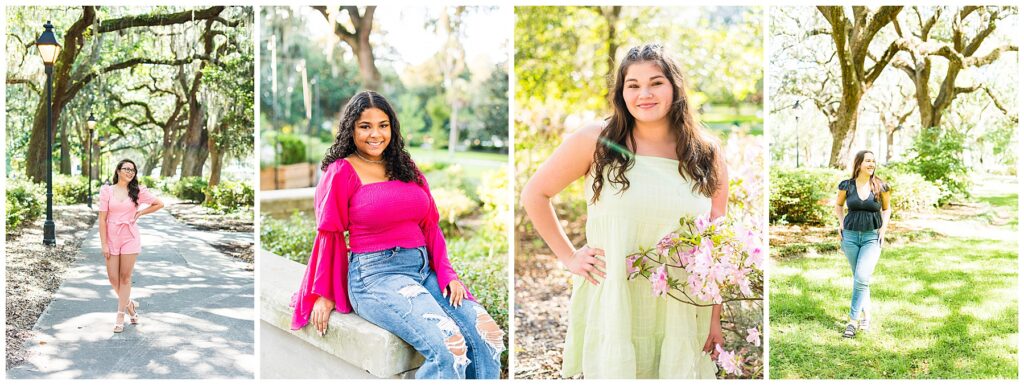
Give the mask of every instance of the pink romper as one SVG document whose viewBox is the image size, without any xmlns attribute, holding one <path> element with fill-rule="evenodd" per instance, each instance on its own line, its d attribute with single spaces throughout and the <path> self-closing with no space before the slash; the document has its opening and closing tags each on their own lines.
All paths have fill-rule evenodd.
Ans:
<svg viewBox="0 0 1024 385">
<path fill-rule="evenodd" d="M 99 197 L 100 201 L 99 212 L 107 211 L 107 246 L 111 255 L 136 254 L 141 251 L 141 246 L 138 228 L 134 217 L 139 208 L 132 201 L 130 197 L 126 198 L 122 201 L 117 201 L 112 198 L 113 190 L 113 185 L 105 185 L 101 187 Z M 143 186 L 139 186 L 140 190 L 138 201 L 139 205 L 146 204 L 151 204 L 156 201 L 156 197 Z"/>
</svg>

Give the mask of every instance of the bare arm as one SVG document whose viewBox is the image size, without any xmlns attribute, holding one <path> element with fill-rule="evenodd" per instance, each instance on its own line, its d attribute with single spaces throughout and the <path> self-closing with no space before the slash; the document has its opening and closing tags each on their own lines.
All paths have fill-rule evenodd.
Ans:
<svg viewBox="0 0 1024 385">
<path fill-rule="evenodd" d="M 843 223 L 845 207 L 846 197 L 847 194 L 845 190 L 839 190 L 837 198 L 834 209 L 834 213 L 837 219 L 838 223 L 838 230 L 841 239 L 842 237 Z"/>
<path fill-rule="evenodd" d="M 892 211 L 890 205 L 890 196 L 891 192 L 887 191 L 881 194 L 881 201 L 882 209 L 881 214 L 882 218 L 882 222 L 881 226 L 879 230 L 879 238 L 881 243 L 884 244 L 884 237 L 888 224 L 889 224 Z"/>
<path fill-rule="evenodd" d="M 720 156 L 719 183 L 715 193 L 712 197 L 712 205 L 710 216 L 712 220 L 727 214 L 729 193 L 729 180 L 727 167 L 723 157 Z M 717 359 L 718 353 L 714 346 L 724 344 L 724 338 L 722 335 L 720 322 L 722 307 L 721 303 L 712 306 L 709 335 L 706 341 L 704 351 L 710 354 L 713 359 Z"/>
<path fill-rule="evenodd" d="M 573 245 L 558 221 L 551 199 L 571 183 L 587 174 L 593 162 L 593 156 L 600 131 L 600 126 L 592 125 L 578 131 L 569 136 L 541 166 L 525 185 L 520 198 L 523 207 L 538 233 L 559 260 L 573 273 L 583 277 L 592 284 L 598 284 L 595 276 L 604 277 L 605 263 L 596 256 L 603 255 L 603 250 L 590 248 L 586 246 L 578 249 Z"/>
<path fill-rule="evenodd" d="M 599 134 L 599 127 L 589 126 L 570 135 L 539 168 L 522 189 L 520 200 L 523 207 L 538 233 L 559 260 L 570 257 L 576 250 L 560 225 L 550 199 L 566 188 L 569 184 L 582 177 L 590 170 L 596 145 L 596 140 Z"/>
<path fill-rule="evenodd" d="M 163 208 L 164 204 L 158 199 L 157 199 L 146 208 L 137 212 L 136 219 L 144 215 L 150 214 L 159 210 Z"/>
<path fill-rule="evenodd" d="M 105 257 L 109 257 L 108 253 L 107 240 L 107 226 L 106 221 L 107 215 L 107 211 L 99 211 L 99 232 L 101 244 L 101 249 Z"/>
</svg>

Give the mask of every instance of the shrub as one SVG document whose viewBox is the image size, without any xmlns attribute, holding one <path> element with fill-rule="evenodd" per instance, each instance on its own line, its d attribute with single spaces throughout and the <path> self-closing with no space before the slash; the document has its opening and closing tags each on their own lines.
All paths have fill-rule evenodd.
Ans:
<svg viewBox="0 0 1024 385">
<path fill-rule="evenodd" d="M 162 189 L 163 185 L 160 177 L 145 176 L 141 176 L 138 178 L 140 184 L 148 188 L 153 189 Z"/>
<path fill-rule="evenodd" d="M 431 193 L 433 196 L 439 212 L 440 218 L 440 225 L 443 231 L 447 234 L 453 234 L 458 232 L 457 221 L 477 207 L 476 203 L 471 199 L 461 190 L 443 187 L 432 189 Z"/>
<path fill-rule="evenodd" d="M 273 253 L 303 264 L 307 264 L 316 234 L 314 216 L 310 213 L 305 214 L 296 211 L 288 218 L 283 220 L 265 216 L 261 218 L 260 235 L 261 244 L 263 248 Z"/>
<path fill-rule="evenodd" d="M 207 187 L 207 182 L 201 177 L 183 177 L 171 186 L 171 194 L 181 199 L 196 203 L 202 203 L 205 199 L 205 191 Z"/>
<path fill-rule="evenodd" d="M 55 174 L 53 177 L 53 185 L 54 203 L 58 205 L 69 205 L 73 204 L 86 203 L 89 196 L 88 183 L 88 178 L 84 176 L 72 176 L 60 174 Z M 95 194 L 98 193 L 98 182 L 94 180 L 94 185 L 91 192 Z"/>
<path fill-rule="evenodd" d="M 280 149 L 280 165 L 288 165 L 306 162 L 306 145 L 302 140 L 295 136 L 290 134 L 278 134 L 276 139 Z"/>
<path fill-rule="evenodd" d="M 254 204 L 254 191 L 251 185 L 245 182 L 223 181 L 216 186 L 207 189 L 207 198 L 203 205 L 224 212 L 230 212 L 242 207 L 252 207 Z"/>
<path fill-rule="evenodd" d="M 890 205 L 894 216 L 899 217 L 906 213 L 915 212 L 922 212 L 937 206 L 941 195 L 941 188 L 936 184 L 927 180 L 922 176 L 915 173 L 899 171 L 901 167 L 894 169 L 887 168 L 879 169 L 878 176 L 886 180 L 892 192 L 890 196 Z"/>
<path fill-rule="evenodd" d="M 963 160 L 962 154 L 965 150 L 965 135 L 953 129 L 946 129 L 938 127 L 924 128 L 916 138 L 912 149 L 913 155 L 906 164 L 915 172 L 929 181 L 935 182 L 942 188 L 938 202 L 943 205 L 953 201 L 962 200 L 970 197 L 970 181 L 967 175 L 967 168 Z"/>
<path fill-rule="evenodd" d="M 798 223 L 814 225 L 822 225 L 829 222 L 829 218 L 833 215 L 834 200 L 836 196 L 838 183 L 847 177 L 842 171 L 833 169 L 800 168 L 796 169 L 784 169 L 773 167 L 771 171 L 771 182 L 769 203 L 770 207 L 769 215 L 771 223 Z"/>
<path fill-rule="evenodd" d="M 17 179 L 8 179 L 6 186 L 6 220 L 7 232 L 10 232 L 25 222 L 31 222 L 37 218 L 42 214 L 45 207 L 45 187 L 41 184 L 36 184 L 27 180 Z"/>
</svg>

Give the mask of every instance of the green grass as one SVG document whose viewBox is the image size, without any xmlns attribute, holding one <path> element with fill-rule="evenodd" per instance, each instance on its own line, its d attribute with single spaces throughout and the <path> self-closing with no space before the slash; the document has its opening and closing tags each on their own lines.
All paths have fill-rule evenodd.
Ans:
<svg viewBox="0 0 1024 385">
<path fill-rule="evenodd" d="M 946 237 L 884 249 L 872 283 L 872 331 L 846 340 L 841 335 L 850 301 L 852 278 L 845 257 L 839 252 L 810 253 L 798 258 L 771 261 L 770 322 L 770 376 L 774 379 L 801 378 L 1017 378 L 1017 249 L 1014 241 L 970 240 Z M 999 197 L 995 201 L 1010 201 L 1009 197 Z"/>
<path fill-rule="evenodd" d="M 447 150 L 426 149 L 418 147 L 407 147 L 413 158 L 418 161 L 429 161 L 433 162 L 440 161 L 451 161 Z M 471 151 L 467 152 L 456 152 L 454 156 L 455 161 L 467 159 L 489 161 L 506 163 L 508 159 L 508 155 L 504 154 L 485 152 L 480 152 Z"/>
<path fill-rule="evenodd" d="M 410 156 L 418 163 L 446 163 L 457 164 L 461 166 L 465 177 L 475 184 L 482 179 L 484 173 L 494 170 L 498 168 L 506 167 L 508 158 L 506 154 L 500 154 L 480 152 L 456 152 L 453 160 L 448 154 L 447 150 L 440 150 L 417 148 L 409 148 Z"/>
<path fill-rule="evenodd" d="M 1012 209 L 1016 212 L 1018 201 L 1018 194 L 1014 193 L 1009 193 L 1009 194 L 994 196 L 982 196 L 978 197 L 979 201 L 987 203 L 995 207 L 1005 209 Z"/>
</svg>

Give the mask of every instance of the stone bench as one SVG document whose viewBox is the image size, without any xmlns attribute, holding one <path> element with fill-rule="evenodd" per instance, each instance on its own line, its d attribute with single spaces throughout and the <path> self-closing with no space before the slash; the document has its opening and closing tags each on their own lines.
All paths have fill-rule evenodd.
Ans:
<svg viewBox="0 0 1024 385">
<path fill-rule="evenodd" d="M 329 320 L 328 333 L 322 338 L 310 324 L 298 331 L 290 331 L 293 309 L 288 306 L 292 295 L 298 287 L 305 271 L 305 266 L 261 249 L 259 259 L 261 338 L 261 378 L 333 378 L 370 377 L 366 374 L 379 378 L 411 378 L 424 359 L 415 349 L 393 334 L 366 321 L 354 313 L 346 314 L 333 312 Z"/>
</svg>

